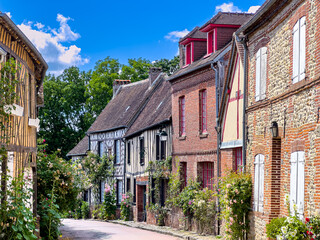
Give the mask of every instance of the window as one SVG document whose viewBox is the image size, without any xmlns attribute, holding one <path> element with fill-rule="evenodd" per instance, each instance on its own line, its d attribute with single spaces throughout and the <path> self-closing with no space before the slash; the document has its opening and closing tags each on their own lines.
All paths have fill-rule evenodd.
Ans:
<svg viewBox="0 0 320 240">
<path fill-rule="evenodd" d="M 200 117 L 200 133 L 206 133 L 207 131 L 207 91 L 205 90 L 201 90 L 199 93 Z"/>
<path fill-rule="evenodd" d="M 293 83 L 299 82 L 305 78 L 305 74 L 306 70 L 305 66 L 306 46 L 306 19 L 307 18 L 303 17 L 298 20 L 293 29 L 293 74 L 292 79 Z"/>
<path fill-rule="evenodd" d="M 256 211 L 263 212 L 263 208 L 264 190 L 264 155 L 260 154 L 259 154 L 255 156 L 255 160 L 254 165 L 255 165 L 254 186 L 254 211 Z"/>
<path fill-rule="evenodd" d="M 185 65 L 187 65 L 191 64 L 191 58 L 192 58 L 191 54 L 192 50 L 191 48 L 191 44 L 190 42 L 187 46 L 186 44 L 185 51 L 186 51 L 185 58 Z"/>
<path fill-rule="evenodd" d="M 214 176 L 214 168 L 213 163 L 209 162 L 205 163 L 201 163 L 202 167 L 202 184 L 203 188 L 207 188 L 213 190 Z"/>
<path fill-rule="evenodd" d="M 115 140 L 114 143 L 114 149 L 115 157 L 114 155 L 115 160 L 115 164 L 120 164 L 120 140 Z"/>
<path fill-rule="evenodd" d="M 214 28 L 213 30 L 207 33 L 207 54 L 211 54 L 211 53 L 216 51 L 216 44 L 215 35 L 216 31 Z"/>
<path fill-rule="evenodd" d="M 242 148 L 237 148 L 234 150 L 235 164 L 235 171 L 242 172 Z"/>
<path fill-rule="evenodd" d="M 266 86 L 267 66 L 267 48 L 265 47 L 261 47 L 256 54 L 256 92 L 255 96 L 256 100 L 257 101 L 265 99 L 266 95 Z"/>
<path fill-rule="evenodd" d="M 122 199 L 122 183 L 124 183 L 120 180 L 117 180 L 117 203 L 120 204 Z"/>
<path fill-rule="evenodd" d="M 181 162 L 180 165 L 180 171 L 181 175 L 182 187 L 183 188 L 187 186 L 187 163 L 185 162 Z"/>
<path fill-rule="evenodd" d="M 302 217 L 304 210 L 304 187 L 305 181 L 304 183 L 305 173 L 305 155 L 303 151 L 296 151 L 298 152 L 293 152 L 291 155 L 291 159 L 290 164 L 291 164 L 290 185 L 290 206 L 291 212 L 295 212 L 293 210 L 293 204 L 296 204 L 299 215 Z"/>
<path fill-rule="evenodd" d="M 180 136 L 181 136 L 185 135 L 186 131 L 185 133 L 185 97 L 183 96 L 179 98 L 179 128 Z"/>
<path fill-rule="evenodd" d="M 104 200 L 104 192 L 105 186 L 104 188 L 105 184 L 104 181 L 100 181 L 100 202 L 102 203 Z"/>
<path fill-rule="evenodd" d="M 160 160 L 160 137 L 157 133 L 156 138 L 156 160 Z"/>
<path fill-rule="evenodd" d="M 140 165 L 144 165 L 145 161 L 145 154 L 144 141 L 144 137 L 140 137 L 139 140 L 140 156 Z"/>
<path fill-rule="evenodd" d="M 160 141 L 161 147 L 161 158 L 162 160 L 166 159 L 166 141 Z"/>
<path fill-rule="evenodd" d="M 99 157 L 102 157 L 104 153 L 104 142 L 100 141 L 98 143 L 98 151 Z"/>
<path fill-rule="evenodd" d="M 127 160 L 129 166 L 131 162 L 131 144 L 129 140 L 127 143 Z"/>
<path fill-rule="evenodd" d="M 133 192 L 133 202 L 136 203 L 136 178 L 134 178 Z"/>
<path fill-rule="evenodd" d="M 129 192 L 131 192 L 131 179 L 129 178 L 127 178 L 127 187 L 126 191 Z"/>
</svg>

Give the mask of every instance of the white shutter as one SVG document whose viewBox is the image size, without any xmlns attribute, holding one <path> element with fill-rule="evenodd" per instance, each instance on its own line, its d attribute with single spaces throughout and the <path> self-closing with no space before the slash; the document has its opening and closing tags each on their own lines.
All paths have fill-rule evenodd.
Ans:
<svg viewBox="0 0 320 240">
<path fill-rule="evenodd" d="M 300 20 L 300 29 L 299 33 L 300 37 L 299 48 L 300 48 L 299 55 L 299 73 L 300 75 L 299 80 L 301 80 L 305 78 L 305 72 L 306 68 L 305 64 L 306 48 L 306 24 L 305 17 L 302 17 Z"/>
<path fill-rule="evenodd" d="M 256 101 L 259 101 L 260 99 L 260 91 L 261 93 L 260 87 L 261 71 L 261 50 L 260 48 L 256 54 L 256 91 L 255 95 Z"/>
<path fill-rule="evenodd" d="M 260 69 L 261 73 L 260 80 L 260 100 L 265 98 L 266 96 L 266 87 L 267 69 L 267 47 L 263 47 L 262 49 L 261 47 L 261 64 Z"/>
<path fill-rule="evenodd" d="M 293 74 L 292 78 L 293 82 L 294 83 L 298 82 L 299 76 L 299 20 L 295 25 L 293 31 Z"/>
<path fill-rule="evenodd" d="M 259 159 L 259 155 L 256 155 L 255 158 L 254 167 L 255 165 L 254 180 L 254 211 L 258 211 L 259 197 L 259 167 L 260 163 Z"/>
<path fill-rule="evenodd" d="M 260 159 L 259 169 L 260 167 L 259 176 L 259 207 L 259 211 L 262 212 L 263 212 L 264 193 L 264 155 L 260 154 Z"/>
<path fill-rule="evenodd" d="M 297 184 L 298 188 L 297 195 L 297 207 L 300 217 L 303 217 L 304 209 L 304 197 L 305 173 L 305 155 L 304 151 L 299 151 L 297 152 L 298 160 L 298 179 Z"/>
<path fill-rule="evenodd" d="M 294 213 L 293 208 L 293 204 L 296 204 L 297 198 L 297 185 L 296 187 L 297 181 L 297 152 L 295 152 L 291 154 L 291 162 L 290 160 L 291 165 L 290 182 L 290 209 L 292 215 Z"/>
</svg>

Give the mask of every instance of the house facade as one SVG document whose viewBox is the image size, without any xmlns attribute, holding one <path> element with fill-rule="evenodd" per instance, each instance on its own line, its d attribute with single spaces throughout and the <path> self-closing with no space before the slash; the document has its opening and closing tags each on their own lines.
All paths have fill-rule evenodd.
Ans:
<svg viewBox="0 0 320 240">
<path fill-rule="evenodd" d="M 254 187 L 253 192 L 253 210 L 251 222 L 251 239 L 266 239 L 266 224 L 274 218 L 288 215 L 287 204 L 289 204 L 292 214 L 294 203 L 297 207 L 297 213 L 300 218 L 311 216 L 319 206 L 320 192 L 318 184 L 320 178 L 318 166 L 319 162 L 319 85 L 320 73 L 318 52 L 320 44 L 318 20 L 320 16 L 318 1 L 286 1 L 268 0 L 264 4 L 250 21 L 238 30 L 237 34 L 247 47 L 247 97 L 246 114 L 247 130 L 245 138 L 247 147 L 246 156 L 246 170 L 251 173 Z M 284 200 L 288 198 L 289 203 Z"/>
<path fill-rule="evenodd" d="M 147 205 L 158 203 L 164 205 L 165 200 L 167 179 L 161 180 L 160 193 L 160 199 L 155 200 L 153 190 L 154 186 L 149 167 L 150 162 L 163 161 L 167 159 L 172 153 L 172 144 L 171 105 L 171 88 L 167 80 L 166 74 L 161 73 L 155 80 L 149 79 L 150 83 L 154 85 L 153 91 L 145 102 L 145 105 L 125 135 L 126 143 L 126 192 L 130 192 L 133 196 L 133 202 L 135 205 L 133 208 L 133 216 L 135 221 L 145 221 L 152 222 L 153 218 L 147 211 Z"/>
<path fill-rule="evenodd" d="M 4 110 L 9 116 L 5 123 L 7 127 L 0 133 L 0 145 L 7 150 L 7 161 L 3 161 L 1 174 L 4 174 L 4 169 L 8 168 L 10 177 L 16 177 L 23 173 L 33 178 L 33 198 L 29 200 L 33 211 L 35 217 L 36 215 L 37 189 L 36 161 L 37 153 L 37 128 L 39 128 L 38 110 L 43 104 L 43 91 L 42 84 L 46 71 L 48 67 L 46 62 L 38 51 L 30 41 L 5 13 L 0 13 L 0 29 L 1 33 L 0 40 L 0 56 L 1 67 L 2 69 L 6 61 L 13 60 L 16 65 L 17 72 L 16 76 L 19 81 L 16 87 L 16 98 L 15 103 L 4 106 Z M 5 185 L 2 182 L 2 192 Z"/>
</svg>

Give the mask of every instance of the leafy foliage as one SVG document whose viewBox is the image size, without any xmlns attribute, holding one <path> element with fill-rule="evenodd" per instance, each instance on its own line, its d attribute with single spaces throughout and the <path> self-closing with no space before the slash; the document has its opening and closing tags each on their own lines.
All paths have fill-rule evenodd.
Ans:
<svg viewBox="0 0 320 240">
<path fill-rule="evenodd" d="M 24 187 L 30 185 L 31 185 L 31 177 L 26 176 L 24 179 L 23 176 L 20 176 L 12 179 L 8 187 L 7 193 L 0 191 L 0 196 L 2 200 L 3 194 L 7 194 L 8 200 L 2 201 L 0 205 L 0 239 L 6 239 L 10 240 L 19 239 L 38 239 L 34 234 L 36 222 L 30 209 L 30 205 L 29 201 L 32 196 L 32 189 Z M 10 182 L 8 177 L 7 181 Z"/>
<path fill-rule="evenodd" d="M 231 172 L 222 179 L 220 187 L 221 188 L 220 201 L 222 206 L 222 210 L 221 217 L 225 220 L 226 224 L 225 226 L 226 230 L 227 237 L 230 239 L 244 239 L 244 235 L 249 229 L 249 223 L 248 214 L 250 210 L 251 205 L 252 187 L 251 176 L 248 174 Z"/>
<path fill-rule="evenodd" d="M 179 56 L 175 56 L 174 58 L 170 60 L 168 59 L 161 59 L 154 62 L 156 63 L 152 64 L 156 67 L 158 67 L 162 68 L 162 71 L 168 74 L 168 76 L 172 75 L 175 71 L 179 69 L 179 66 L 180 60 Z"/>
<path fill-rule="evenodd" d="M 89 218 L 89 213 L 90 211 L 89 207 L 89 203 L 84 201 L 82 201 L 81 208 L 81 215 L 83 219 L 85 219 Z"/>
<path fill-rule="evenodd" d="M 108 185 L 106 185 L 105 188 L 105 192 L 103 206 L 103 218 L 107 220 L 114 219 L 115 219 L 116 213 L 116 207 L 117 209 L 116 202 L 116 193 L 114 189 L 113 189 Z"/>
<path fill-rule="evenodd" d="M 192 206 L 195 200 L 197 193 L 200 188 L 200 183 L 196 181 L 190 180 L 188 184 L 181 192 L 178 196 L 177 199 L 177 206 L 181 208 L 185 216 L 193 216 L 194 210 L 193 206 Z"/>
<path fill-rule="evenodd" d="M 91 109 L 86 104 L 88 96 L 85 96 L 85 92 L 89 81 L 91 78 L 91 72 L 82 72 L 76 67 L 71 67 L 63 71 L 63 74 L 57 77 L 50 75 L 44 79 L 43 88 L 45 99 L 45 106 L 39 109 L 40 129 L 39 136 L 47 141 L 48 145 L 46 150 L 50 153 L 54 153 L 57 149 L 61 149 L 61 156 L 65 156 L 84 136 L 87 130 L 93 122 L 94 118 Z"/>
<path fill-rule="evenodd" d="M 131 207 L 130 202 L 132 201 L 132 197 L 128 194 L 124 194 L 122 198 L 122 200 L 120 206 L 120 215 L 121 219 L 125 221 L 129 221 L 131 212 Z"/>
</svg>

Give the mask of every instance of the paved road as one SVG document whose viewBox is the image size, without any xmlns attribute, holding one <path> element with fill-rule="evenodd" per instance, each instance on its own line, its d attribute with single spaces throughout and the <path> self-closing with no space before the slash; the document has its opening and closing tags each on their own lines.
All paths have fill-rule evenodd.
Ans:
<svg viewBox="0 0 320 240">
<path fill-rule="evenodd" d="M 124 226 L 122 225 L 105 222 L 86 220 L 65 219 L 62 221 L 63 225 L 60 229 L 63 239 L 67 238 L 74 240 L 136 240 L 181 240 L 181 238 L 174 237 L 153 232 Z"/>
</svg>

